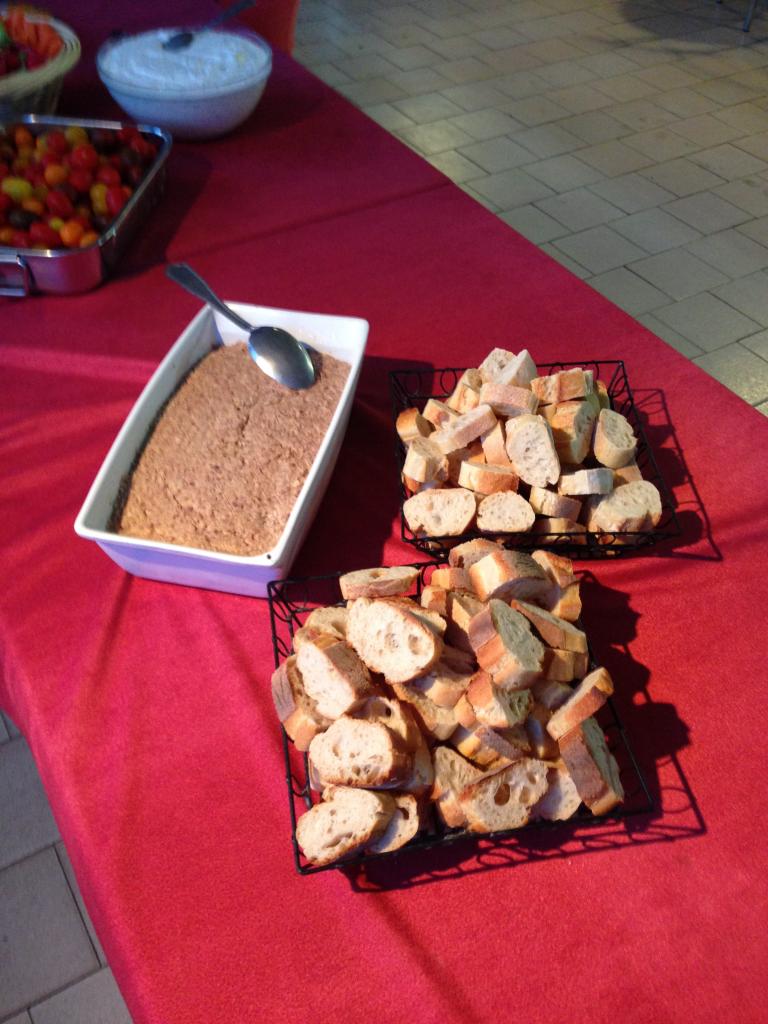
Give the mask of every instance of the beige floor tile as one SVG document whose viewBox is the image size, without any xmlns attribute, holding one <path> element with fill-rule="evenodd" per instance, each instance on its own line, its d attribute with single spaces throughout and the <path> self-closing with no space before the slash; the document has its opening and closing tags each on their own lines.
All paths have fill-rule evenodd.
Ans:
<svg viewBox="0 0 768 1024">
<path fill-rule="evenodd" d="M 538 208 L 559 221 L 572 233 L 601 225 L 622 218 L 622 211 L 587 188 L 579 188 L 537 202 Z"/>
<path fill-rule="evenodd" d="M 648 82 L 658 90 L 665 90 L 674 91 L 687 88 L 701 81 L 697 76 L 678 67 L 674 63 L 666 65 L 653 67 L 634 72 L 635 77 Z"/>
<path fill-rule="evenodd" d="M 569 89 L 577 85 L 582 85 L 591 81 L 596 78 L 595 74 L 575 61 L 565 61 L 539 67 L 536 72 L 547 84 L 552 89 Z"/>
<path fill-rule="evenodd" d="M 528 150 L 505 137 L 500 137 L 480 142 L 476 142 L 459 148 L 459 153 L 479 166 L 486 172 L 491 174 L 531 163 L 532 155 Z"/>
<path fill-rule="evenodd" d="M 524 146 L 536 157 L 543 159 L 572 152 L 585 146 L 583 141 L 558 123 L 551 123 L 545 125 L 516 131 L 513 136 L 514 140 Z"/>
<path fill-rule="evenodd" d="M 677 303 L 658 308 L 653 312 L 656 317 L 693 342 L 705 352 L 713 351 L 754 333 L 759 329 L 759 325 L 710 293 L 702 293 Z"/>
<path fill-rule="evenodd" d="M 584 114 L 611 106 L 611 99 L 590 86 L 582 84 L 555 90 L 549 94 L 549 98 L 560 105 L 567 111 L 573 114 Z"/>
<path fill-rule="evenodd" d="M 484 172 L 481 168 L 454 150 L 449 150 L 426 157 L 430 163 L 457 184 L 468 182 L 483 176 Z"/>
<path fill-rule="evenodd" d="M 476 140 L 483 141 L 516 132 L 521 126 L 510 116 L 499 111 L 488 109 L 469 112 L 464 112 L 451 118 L 451 122 Z"/>
<path fill-rule="evenodd" d="M 492 109 L 497 110 L 508 98 L 493 85 L 487 82 L 469 84 L 452 86 L 440 91 L 442 95 L 459 106 L 462 110 L 470 112 L 485 109 Z"/>
<path fill-rule="evenodd" d="M 638 151 L 648 158 L 650 162 L 668 161 L 676 159 L 692 154 L 700 148 L 697 144 L 678 134 L 673 130 L 675 126 L 671 125 L 667 127 L 658 128 L 625 137 L 622 142 Z"/>
<path fill-rule="evenodd" d="M 630 75 L 622 75 L 606 79 L 595 81 L 595 88 L 602 92 L 614 102 L 626 102 L 643 98 L 656 93 L 658 90 L 648 82 Z"/>
<path fill-rule="evenodd" d="M 703 192 L 676 200 L 665 205 L 664 209 L 697 230 L 704 234 L 711 234 L 743 223 L 749 219 L 749 215 L 743 210 L 712 192 Z"/>
<path fill-rule="evenodd" d="M 488 48 L 477 40 L 468 35 L 462 34 L 444 38 L 438 38 L 430 45 L 431 49 L 447 60 L 455 60 L 472 57 L 481 57 L 487 53 Z"/>
<path fill-rule="evenodd" d="M 757 134 L 740 138 L 737 144 L 739 148 L 765 161 L 768 161 L 768 131 Z"/>
<path fill-rule="evenodd" d="M 529 175 L 523 170 L 517 168 L 479 179 L 473 183 L 473 189 L 503 210 L 509 210 L 537 201 L 553 194 L 551 190 L 539 180 Z"/>
<path fill-rule="evenodd" d="M 495 78 L 496 72 L 488 64 L 474 57 L 470 57 L 442 63 L 438 66 L 439 72 L 447 79 L 456 84 L 470 84 Z"/>
<path fill-rule="evenodd" d="M 421 45 L 414 46 L 392 47 L 387 51 L 387 60 L 396 67 L 403 71 L 435 66 L 440 62 L 440 58 L 433 50 Z"/>
<path fill-rule="evenodd" d="M 754 407 L 758 410 L 757 411 L 768 417 L 768 401 L 764 402 Z"/>
<path fill-rule="evenodd" d="M 634 316 L 647 312 L 667 303 L 668 297 L 663 293 L 625 267 L 620 267 L 590 278 L 589 284 L 618 306 Z"/>
<path fill-rule="evenodd" d="M 416 96 L 431 92 L 436 92 L 453 84 L 436 70 L 432 68 L 421 68 L 405 71 L 399 70 L 387 76 L 387 80 L 402 91 L 404 95 Z"/>
<path fill-rule="evenodd" d="M 760 217 L 768 215 L 768 181 L 761 177 L 756 177 L 730 182 L 712 190 L 715 194 L 749 213 L 754 217 Z"/>
<path fill-rule="evenodd" d="M 768 274 L 762 271 L 754 274 L 738 279 L 715 289 L 715 295 L 759 324 L 763 327 L 768 327 Z"/>
<path fill-rule="evenodd" d="M 568 229 L 541 210 L 532 205 L 527 205 L 505 213 L 500 214 L 501 219 L 525 237 L 537 244 L 551 241 L 568 233 Z"/>
<path fill-rule="evenodd" d="M 740 225 L 737 229 L 742 233 L 764 245 L 768 245 L 768 216 L 765 216 Z"/>
<path fill-rule="evenodd" d="M 527 53 L 522 47 L 516 46 L 507 49 L 491 50 L 483 57 L 483 62 L 496 71 L 497 74 L 502 76 L 517 72 L 534 71 L 542 66 L 542 61 Z"/>
<path fill-rule="evenodd" d="M 741 339 L 741 344 L 768 362 L 768 330 L 764 330 Z"/>
<path fill-rule="evenodd" d="M 402 128 L 413 127 L 413 122 L 407 117 L 393 106 L 387 103 L 381 103 L 368 106 L 363 108 L 366 114 L 389 131 L 393 132 Z"/>
<path fill-rule="evenodd" d="M 582 279 L 587 279 L 591 276 L 591 272 L 556 247 L 554 243 L 544 243 L 539 248 L 576 276 Z"/>
<path fill-rule="evenodd" d="M 629 133 L 626 126 L 608 113 L 603 111 L 581 113 L 564 121 L 560 124 L 587 144 L 596 145 L 616 139 Z"/>
<path fill-rule="evenodd" d="M 498 27 L 491 29 L 485 29 L 472 33 L 471 37 L 487 48 L 493 50 L 506 49 L 525 44 L 527 41 L 524 36 L 512 29 L 507 27 Z"/>
<path fill-rule="evenodd" d="M 608 177 L 614 177 L 636 171 L 653 163 L 652 159 L 618 140 L 614 140 L 588 147 L 579 151 L 579 158 L 592 166 Z"/>
<path fill-rule="evenodd" d="M 632 262 L 641 258 L 644 254 L 642 250 L 607 226 L 603 225 L 557 240 L 556 247 L 594 274 L 599 274 Z"/>
<path fill-rule="evenodd" d="M 563 107 L 551 101 L 545 96 L 536 96 L 525 99 L 515 100 L 509 103 L 506 109 L 509 114 L 525 125 L 534 126 L 561 119 L 567 112 Z"/>
<path fill-rule="evenodd" d="M 352 102 L 360 106 L 365 106 L 397 100 L 406 97 L 406 92 L 388 79 L 373 79 L 360 82 L 352 82 L 334 86 Z"/>
<path fill-rule="evenodd" d="M 604 111 L 626 126 L 626 135 L 632 132 L 639 132 L 662 127 L 676 120 L 676 115 L 649 100 L 643 99 L 617 104 L 613 104 Z"/>
<path fill-rule="evenodd" d="M 721 105 L 715 100 L 705 96 L 691 88 L 676 89 L 666 93 L 662 92 L 654 97 L 654 103 L 681 118 L 696 116 L 719 110 Z"/>
<path fill-rule="evenodd" d="M 624 212 L 630 214 L 649 209 L 673 200 L 675 195 L 638 173 L 631 173 L 601 182 L 591 186 L 591 190 Z"/>
<path fill-rule="evenodd" d="M 693 359 L 699 366 L 749 403 L 755 405 L 765 402 L 768 397 L 768 363 L 746 349 L 737 342 L 733 344 Z"/>
<path fill-rule="evenodd" d="M 584 56 L 584 52 L 576 45 L 566 39 L 549 38 L 528 44 L 523 48 L 525 52 L 542 62 L 548 64 L 553 64 L 578 58 Z"/>
<path fill-rule="evenodd" d="M 688 339 L 679 334 L 652 314 L 648 313 L 637 316 L 637 320 L 658 337 L 662 339 L 684 356 L 690 359 L 698 355 L 702 354 L 702 350 Z"/>
<path fill-rule="evenodd" d="M 739 131 L 742 135 L 765 132 L 768 128 L 768 112 L 753 103 L 749 102 L 730 107 L 723 108 L 714 115 L 719 120 Z M 768 88 L 768 75 L 763 72 L 766 77 L 766 85 Z"/>
<path fill-rule="evenodd" d="M 494 87 L 508 98 L 507 109 L 510 104 L 544 96 L 547 90 L 547 85 L 534 71 L 516 71 L 493 80 Z M 563 116 L 568 112 L 558 105 L 556 114 L 543 120 L 554 120 L 559 116 Z M 530 121 L 526 120 L 525 123 L 542 123 L 539 121 Z"/>
<path fill-rule="evenodd" d="M 527 172 L 543 182 L 550 188 L 557 192 L 568 191 L 600 180 L 602 176 L 600 171 L 582 162 L 578 157 L 570 155 L 562 155 L 531 163 L 526 168 Z"/>
<path fill-rule="evenodd" d="M 725 179 L 692 162 L 687 158 L 681 158 L 643 169 L 642 175 L 652 182 L 680 197 L 685 197 L 725 183 Z"/>
<path fill-rule="evenodd" d="M 495 202 L 488 197 L 478 192 L 472 183 L 468 182 L 459 182 L 458 187 L 482 206 L 494 213 L 500 213 L 503 207 L 499 203 Z"/>
<path fill-rule="evenodd" d="M 336 89 L 340 89 L 342 85 L 353 81 L 347 74 L 336 65 L 331 63 L 316 64 L 313 68 L 313 73 L 328 85 Z"/>
<path fill-rule="evenodd" d="M 463 113 L 462 108 L 439 93 L 428 93 L 417 96 L 408 97 L 394 102 L 393 106 L 413 123 L 420 124 L 432 123 L 441 120 L 455 117 Z"/>
<path fill-rule="evenodd" d="M 400 70 L 393 63 L 378 54 L 366 54 L 351 58 L 347 57 L 339 66 L 339 68 L 350 80 L 359 81 L 380 77 L 385 77 Z"/>
<path fill-rule="evenodd" d="M 419 125 L 402 129 L 397 132 L 399 137 L 425 155 L 430 155 L 448 150 L 456 149 L 471 142 L 471 138 L 454 125 L 447 121 L 439 121 L 431 124 Z"/>
<path fill-rule="evenodd" d="M 710 81 L 700 83 L 695 87 L 696 91 L 724 106 L 737 104 L 752 100 L 755 97 L 760 95 L 760 90 L 746 85 L 741 82 L 725 78 L 716 78 Z"/>
<path fill-rule="evenodd" d="M 718 116 L 711 114 L 705 114 L 681 120 L 670 126 L 672 131 L 681 135 L 691 142 L 700 147 L 713 147 L 731 141 L 745 134 L 744 130 L 724 121 Z"/>
<path fill-rule="evenodd" d="M 745 276 L 768 267 L 768 248 L 736 230 L 730 229 L 700 239 L 688 245 L 687 249 L 733 279 Z"/>
<path fill-rule="evenodd" d="M 678 249 L 660 253 L 632 263 L 630 269 L 677 301 L 717 287 L 727 282 L 727 277 L 683 249 Z"/>
<path fill-rule="evenodd" d="M 731 180 L 748 176 L 768 170 L 768 163 L 757 158 L 730 143 L 726 143 L 700 152 L 691 156 L 692 161 L 724 179 Z"/>
<path fill-rule="evenodd" d="M 659 253 L 692 242 L 701 237 L 699 232 L 662 209 L 655 208 L 626 216 L 612 225 L 614 229 L 649 253 Z"/>
</svg>

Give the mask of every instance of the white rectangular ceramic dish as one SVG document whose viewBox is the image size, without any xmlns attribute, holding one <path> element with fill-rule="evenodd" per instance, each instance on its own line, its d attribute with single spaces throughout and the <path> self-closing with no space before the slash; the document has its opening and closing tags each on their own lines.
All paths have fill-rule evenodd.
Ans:
<svg viewBox="0 0 768 1024">
<path fill-rule="evenodd" d="M 329 427 L 277 544 L 262 555 L 247 557 L 120 535 L 109 531 L 108 527 L 121 484 L 131 469 L 155 418 L 191 367 L 214 347 L 246 340 L 245 333 L 206 305 L 185 329 L 145 387 L 114 442 L 76 518 L 75 529 L 80 536 L 97 542 L 109 557 L 128 572 L 145 578 L 264 598 L 268 582 L 285 577 L 310 526 L 335 465 L 347 425 L 367 339 L 369 323 L 361 319 L 283 310 L 230 302 L 233 309 L 251 323 L 283 327 L 304 342 L 350 365 L 350 373 Z"/>
</svg>

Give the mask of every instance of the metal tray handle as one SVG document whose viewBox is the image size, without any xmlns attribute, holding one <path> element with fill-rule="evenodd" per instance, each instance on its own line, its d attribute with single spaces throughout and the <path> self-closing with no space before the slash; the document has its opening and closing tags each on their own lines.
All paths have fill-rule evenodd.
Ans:
<svg viewBox="0 0 768 1024">
<path fill-rule="evenodd" d="M 0 296 L 11 297 L 24 297 L 29 295 L 32 289 L 33 281 L 31 271 L 27 262 L 21 255 L 15 254 L 4 255 L 0 253 L 0 283 L 6 278 L 2 270 L 2 266 L 12 266 L 18 271 L 20 282 L 17 286 L 0 284 Z"/>
</svg>

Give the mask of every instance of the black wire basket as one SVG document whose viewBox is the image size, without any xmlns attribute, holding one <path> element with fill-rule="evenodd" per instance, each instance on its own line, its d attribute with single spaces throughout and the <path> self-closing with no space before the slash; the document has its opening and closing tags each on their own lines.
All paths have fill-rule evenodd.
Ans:
<svg viewBox="0 0 768 1024">
<path fill-rule="evenodd" d="M 537 364 L 541 376 L 574 367 L 593 371 L 595 380 L 601 380 L 606 384 L 611 408 L 625 416 L 631 425 L 638 440 L 636 461 L 643 478 L 656 486 L 661 497 L 662 515 L 657 525 L 649 531 L 613 533 L 580 532 L 576 533 L 510 533 L 493 535 L 504 547 L 527 550 L 552 549 L 576 559 L 602 559 L 629 555 L 656 545 L 662 540 L 679 536 L 682 532 L 675 512 L 676 502 L 659 469 L 645 434 L 642 421 L 636 406 L 623 360 L 582 360 L 578 361 Z M 466 368 L 439 368 L 423 370 L 392 370 L 389 375 L 394 422 L 403 410 L 416 406 L 421 411 L 428 398 L 444 399 L 451 395 Z M 404 541 L 432 557 L 446 556 L 453 547 L 467 540 L 488 535 L 473 529 L 457 536 L 431 536 L 415 534 L 408 526 L 402 509 L 402 505 L 410 495 L 401 478 L 406 449 L 394 430 L 396 469 L 401 492 L 401 536 Z"/>
<path fill-rule="evenodd" d="M 550 836 L 559 847 L 587 848 L 600 830 L 600 848 L 610 845 L 624 845 L 621 835 L 628 819 L 654 811 L 654 801 L 630 745 L 614 702 L 610 699 L 597 717 L 606 737 L 609 748 L 617 761 L 625 794 L 624 802 L 607 815 L 596 816 L 583 806 L 568 820 L 555 822 L 536 820 L 522 828 L 492 833 L 473 833 L 463 829 L 448 829 L 442 822 L 431 804 L 427 826 L 401 849 L 387 853 L 365 853 L 320 867 L 310 864 L 302 853 L 296 839 L 296 820 L 313 805 L 313 791 L 310 784 L 308 756 L 297 750 L 281 726 L 291 828 L 291 838 L 296 869 L 301 874 L 311 874 L 326 870 L 365 866 L 371 862 L 407 857 L 410 852 L 444 847 L 461 842 L 487 845 L 514 844 L 517 861 L 535 859 L 541 855 L 529 847 L 533 836 Z M 268 588 L 275 668 L 292 653 L 293 636 L 314 608 L 342 604 L 338 581 L 340 572 L 331 575 L 273 581 Z M 433 569 L 445 562 L 432 561 L 413 565 L 420 571 L 416 583 L 416 597 L 427 583 Z M 597 666 L 590 651 L 590 671 Z M 613 832 L 605 829 L 613 825 Z"/>
</svg>

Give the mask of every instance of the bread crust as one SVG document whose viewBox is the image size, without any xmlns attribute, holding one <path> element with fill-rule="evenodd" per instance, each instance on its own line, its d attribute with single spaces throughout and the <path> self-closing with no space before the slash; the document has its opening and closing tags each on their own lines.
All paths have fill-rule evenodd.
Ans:
<svg viewBox="0 0 768 1024">
<path fill-rule="evenodd" d="M 339 584 L 342 595 L 345 601 L 367 596 L 371 598 L 404 595 L 412 589 L 418 576 L 418 569 L 408 566 L 395 566 L 391 567 L 378 567 L 350 572 L 339 577 Z"/>
<path fill-rule="evenodd" d="M 554 739 L 559 741 L 564 735 L 574 729 L 584 721 L 595 714 L 605 703 L 607 699 L 614 691 L 613 682 L 606 668 L 598 668 L 584 678 L 568 699 L 552 715 L 547 724 L 547 730 Z"/>
<path fill-rule="evenodd" d="M 624 795 L 616 762 L 608 749 L 602 730 L 594 718 L 589 718 L 574 729 L 564 735 L 559 742 L 562 757 L 583 801 L 594 814 L 605 814 L 622 801 Z"/>
</svg>

